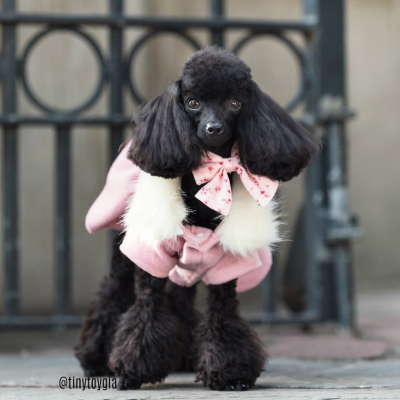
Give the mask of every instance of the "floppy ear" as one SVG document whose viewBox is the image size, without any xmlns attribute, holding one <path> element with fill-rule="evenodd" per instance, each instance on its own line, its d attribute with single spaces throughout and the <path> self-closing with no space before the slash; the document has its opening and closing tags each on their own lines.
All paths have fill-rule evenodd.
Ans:
<svg viewBox="0 0 400 400">
<path fill-rule="evenodd" d="M 183 175 L 186 171 L 194 169 L 200 165 L 201 157 L 201 151 L 196 141 L 196 133 L 192 123 L 189 119 L 180 100 L 180 81 L 176 81 L 164 92 L 139 109 L 134 118 L 136 124 L 128 157 L 144 171 L 154 175 L 166 178 L 174 178 Z"/>
<path fill-rule="evenodd" d="M 252 81 L 248 101 L 244 104 L 240 114 L 237 127 L 238 131 L 238 142 L 242 164 L 253 174 L 265 176 L 275 180 L 287 181 L 298 175 L 309 162 L 312 156 L 316 154 L 320 146 L 320 141 L 294 119 L 266 94 L 261 91 L 257 84 Z"/>
</svg>

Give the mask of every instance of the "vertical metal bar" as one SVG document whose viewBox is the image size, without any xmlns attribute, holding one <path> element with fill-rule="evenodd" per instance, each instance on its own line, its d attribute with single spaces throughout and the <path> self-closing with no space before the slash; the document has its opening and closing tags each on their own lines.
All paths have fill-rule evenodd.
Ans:
<svg viewBox="0 0 400 400">
<path fill-rule="evenodd" d="M 110 79 L 111 83 L 110 98 L 110 106 L 109 111 L 110 117 L 123 117 L 124 112 L 123 101 L 123 29 L 119 27 L 113 26 L 110 29 L 110 53 L 111 57 L 110 64 Z M 111 162 L 116 158 L 120 146 L 123 140 L 123 130 L 122 126 L 114 126 L 110 128 L 111 140 L 110 160 Z M 110 16 L 122 16 L 124 9 L 124 4 L 123 0 L 110 0 L 109 4 Z"/>
<path fill-rule="evenodd" d="M 351 213 L 346 184 L 347 182 L 344 161 L 344 152 L 345 140 L 343 127 L 343 123 L 339 122 L 331 122 L 327 128 L 329 157 L 327 186 L 329 205 L 329 215 L 331 227 L 349 226 Z M 347 329 L 354 329 L 354 312 L 352 282 L 351 257 L 349 239 L 336 240 L 332 247 L 333 258 L 334 276 L 335 301 L 337 312 L 337 319 L 342 328 Z"/>
<path fill-rule="evenodd" d="M 274 254 L 273 259 L 273 264 L 266 278 L 262 281 L 261 286 L 261 308 L 263 313 L 270 314 L 276 312 L 277 299 L 277 295 L 276 284 L 277 286 L 276 277 L 276 257 Z"/>
<path fill-rule="evenodd" d="M 323 245 L 322 239 L 323 235 L 321 223 L 321 207 L 320 198 L 322 194 L 320 183 L 320 176 L 321 160 L 320 158 L 313 161 L 308 168 L 306 174 L 306 187 L 304 211 L 304 234 L 305 246 L 304 257 L 306 261 L 305 286 L 306 290 L 305 302 L 306 306 L 306 312 L 322 319 L 322 306 L 321 265 L 318 255 Z"/>
<path fill-rule="evenodd" d="M 303 0 L 306 17 L 317 19 L 319 26 L 318 44 L 315 53 L 315 65 L 318 69 L 316 74 L 315 95 L 310 97 L 308 113 L 316 115 L 329 98 L 346 106 L 345 71 L 344 31 L 344 0 L 325 1 L 319 0 Z M 353 297 L 351 279 L 351 258 L 348 241 L 328 248 L 327 243 L 322 243 L 319 249 L 320 253 L 331 254 L 331 263 L 324 268 L 320 268 L 322 274 L 321 278 L 324 283 L 323 303 L 328 305 L 323 310 L 325 319 L 336 319 L 345 328 L 351 328 L 353 324 Z M 329 178 L 332 172 L 332 168 L 340 167 L 343 177 L 345 177 L 345 143 L 344 139 L 337 147 L 329 138 L 329 133 L 326 127 L 323 127 L 323 136 L 328 139 L 323 152 L 314 164 L 319 171 L 323 171 L 322 181 L 314 187 L 324 198 L 324 207 L 328 207 L 328 213 L 332 211 L 332 203 Z M 311 231 L 315 229 L 312 225 L 312 216 L 313 210 L 309 206 L 309 216 L 305 216 L 307 229 Z M 311 178 L 308 183 L 308 190 L 311 196 L 315 196 L 313 189 L 314 184 Z M 332 146 L 336 146 L 336 150 L 341 152 L 340 156 L 332 156 Z M 317 174 L 312 165 L 309 171 L 309 175 Z M 347 190 L 345 181 L 341 189 Z M 308 197 L 306 204 L 310 202 L 313 197 Z M 345 127 L 343 123 L 343 137 L 345 137 Z M 308 276 L 312 277 L 312 270 Z M 323 229 L 327 229 L 326 225 Z"/>
<path fill-rule="evenodd" d="M 320 94 L 320 63 L 319 65 L 320 39 L 321 33 L 319 27 L 318 30 L 314 30 L 313 34 L 306 37 L 306 49 L 308 61 L 307 66 L 307 74 L 308 83 L 306 86 L 306 95 L 305 99 L 306 111 L 312 118 L 316 118 L 318 113 L 318 102 Z M 320 28 L 320 0 L 303 0 L 303 17 L 306 19 L 311 19 L 317 22 Z"/>
<path fill-rule="evenodd" d="M 19 294 L 18 219 L 18 145 L 16 125 L 5 125 L 3 132 L 3 235 L 4 285 L 4 316 L 15 316 L 19 314 Z M 16 28 L 14 24 L 4 24 L 2 33 L 3 65 L 4 70 L 3 89 L 3 115 L 9 116 L 17 112 L 16 89 Z M 3 0 L 2 5 L 2 13 L 15 12 L 15 0 Z"/>
<path fill-rule="evenodd" d="M 322 299 L 321 276 L 321 265 L 317 257 L 322 245 L 322 230 L 320 214 L 323 193 L 321 185 L 321 170 L 322 162 L 321 155 L 311 163 L 306 172 L 304 216 L 304 239 L 305 243 L 304 250 L 305 268 L 305 287 L 306 291 L 305 298 L 305 312 L 318 318 L 322 318 Z M 319 65 L 318 61 L 319 41 L 319 35 L 315 33 L 312 37 L 307 37 L 307 49 L 309 60 L 308 69 L 308 75 L 310 80 L 306 94 L 306 113 L 313 119 L 317 118 L 318 110 L 319 82 Z M 307 18 L 314 18 L 319 19 L 319 0 L 304 0 L 304 16 Z"/>
<path fill-rule="evenodd" d="M 109 112 L 110 117 L 121 117 L 121 121 L 124 115 L 123 92 L 123 29 L 112 25 L 110 29 L 110 89 Z M 119 149 L 123 141 L 123 125 L 113 126 L 110 129 L 110 157 L 109 155 L 110 164 L 114 161 L 118 154 Z M 109 11 L 111 16 L 119 16 L 123 15 L 124 9 L 124 0 L 109 0 Z M 113 241 L 117 233 L 113 229 L 110 233 L 110 241 Z"/>
<path fill-rule="evenodd" d="M 321 29 L 319 63 L 320 61 L 320 86 L 321 96 L 328 94 L 332 96 L 340 96 L 346 100 L 345 81 L 344 22 L 344 4 L 343 0 L 339 0 L 325 1 L 319 0 L 319 19 Z"/>
<path fill-rule="evenodd" d="M 224 17 L 224 13 L 225 9 L 224 4 L 224 0 L 210 0 L 210 14 L 213 19 L 219 19 Z M 224 34 L 223 30 L 217 29 L 213 29 L 211 32 L 211 41 L 213 45 L 216 45 L 222 47 L 224 46 Z"/>
<path fill-rule="evenodd" d="M 340 325 L 343 329 L 352 330 L 355 328 L 354 313 L 354 302 L 353 279 L 353 272 L 351 262 L 350 242 L 343 242 L 334 249 L 334 260 L 333 262 L 334 266 L 336 293 L 337 318 Z"/>
<path fill-rule="evenodd" d="M 56 313 L 59 317 L 70 313 L 70 286 L 71 282 L 70 263 L 70 211 L 71 207 L 70 203 L 71 199 L 70 192 L 70 126 L 66 125 L 57 126 L 56 143 L 56 209 L 55 228 L 56 234 L 55 243 L 56 247 L 55 251 L 56 259 L 56 272 L 55 276 L 56 280 Z"/>
<path fill-rule="evenodd" d="M 335 102 L 339 102 L 345 107 L 347 103 L 346 94 L 344 32 L 344 0 L 337 0 L 328 2 L 320 0 L 319 8 L 321 29 L 320 48 L 320 99 L 333 98 Z M 328 126 L 327 131 L 328 139 L 326 151 L 329 158 L 327 174 L 327 184 L 329 213 L 339 212 L 350 215 L 350 207 L 348 203 L 345 153 L 346 155 L 345 140 L 346 135 L 345 122 L 340 127 L 336 124 Z M 343 329 L 352 329 L 354 325 L 354 314 L 352 278 L 352 265 L 349 241 L 348 239 L 334 245 L 331 249 L 334 271 L 334 278 L 336 285 L 332 284 L 330 290 L 331 303 L 336 305 L 334 316 Z M 335 206 L 333 202 L 332 189 L 336 192 L 338 188 L 345 203 Z M 330 179 L 332 175 L 332 168 L 339 172 L 341 182 L 332 183 Z"/>
</svg>

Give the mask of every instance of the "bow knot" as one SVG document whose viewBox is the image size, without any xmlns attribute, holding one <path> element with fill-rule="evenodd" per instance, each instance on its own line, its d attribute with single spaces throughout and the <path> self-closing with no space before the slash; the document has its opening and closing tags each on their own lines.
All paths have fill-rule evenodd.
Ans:
<svg viewBox="0 0 400 400">
<path fill-rule="evenodd" d="M 201 201 L 210 208 L 226 216 L 229 216 L 232 200 L 232 193 L 228 173 L 235 172 L 238 174 L 245 188 L 260 205 L 265 208 L 272 199 L 278 187 L 279 182 L 259 175 L 254 175 L 247 171 L 241 164 L 236 142 L 232 149 L 231 157 L 225 159 L 213 153 L 209 153 L 203 159 L 202 165 L 198 169 L 193 171 L 194 179 L 199 186 L 207 182 L 197 193 L 195 197 Z"/>
</svg>

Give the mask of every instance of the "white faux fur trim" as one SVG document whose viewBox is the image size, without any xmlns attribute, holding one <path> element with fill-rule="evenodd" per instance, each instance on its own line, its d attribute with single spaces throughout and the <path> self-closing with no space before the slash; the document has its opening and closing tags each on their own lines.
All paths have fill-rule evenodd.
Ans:
<svg viewBox="0 0 400 400">
<path fill-rule="evenodd" d="M 181 182 L 181 178 L 167 179 L 153 176 L 142 171 L 136 186 L 136 190 L 128 207 L 126 212 L 123 217 L 123 224 L 126 232 L 131 236 L 138 237 L 145 243 L 154 246 L 165 240 L 176 239 L 177 235 L 182 231 L 180 227 L 187 214 L 187 210 L 182 199 L 180 186 Z"/>
<path fill-rule="evenodd" d="M 152 176 L 146 173 L 142 172 L 139 178 L 134 195 L 123 218 L 125 230 L 129 236 L 138 237 L 142 241 L 153 246 L 157 246 L 161 242 L 165 240 L 174 240 L 181 231 L 182 222 L 186 219 L 188 212 L 183 200 L 180 187 L 181 178 L 168 179 Z M 280 241 L 278 215 L 276 211 L 276 203 L 272 202 L 265 209 L 260 206 L 244 187 L 238 175 L 234 173 L 232 195 L 232 204 L 229 217 L 225 217 L 215 232 L 221 237 L 220 242 L 226 251 L 244 256 L 258 249 L 269 247 Z"/>
<path fill-rule="evenodd" d="M 266 208 L 261 207 L 245 188 L 242 183 L 238 175 L 234 174 L 233 179 L 232 200 L 232 204 L 229 216 L 224 218 L 223 223 L 217 228 L 216 233 L 221 236 L 220 242 L 226 251 L 244 256 L 258 249 L 270 247 L 282 240 L 279 235 L 279 230 L 280 222 L 278 221 L 277 204 L 271 201 Z"/>
</svg>

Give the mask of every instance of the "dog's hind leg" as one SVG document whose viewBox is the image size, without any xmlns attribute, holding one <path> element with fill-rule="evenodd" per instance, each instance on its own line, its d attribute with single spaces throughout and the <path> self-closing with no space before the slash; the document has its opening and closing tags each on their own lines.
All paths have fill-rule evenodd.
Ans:
<svg viewBox="0 0 400 400">
<path fill-rule="evenodd" d="M 112 252 L 111 269 L 109 274 L 101 283 L 97 298 L 91 305 L 81 330 L 80 342 L 75 348 L 75 354 L 79 361 L 84 371 L 85 376 L 102 376 L 113 375 L 108 366 L 108 360 L 116 327 L 120 317 L 135 301 L 134 286 L 134 281 L 135 265 L 125 256 L 119 251 L 119 243 L 123 239 L 119 236 L 114 239 Z"/>
<path fill-rule="evenodd" d="M 183 344 L 183 352 L 181 360 L 176 369 L 177 371 L 184 372 L 194 372 L 194 356 L 193 352 L 194 332 L 202 318 L 201 313 L 195 309 L 195 300 L 197 289 L 196 285 L 189 287 L 180 286 L 170 281 L 168 282 L 167 291 L 169 303 L 172 311 L 178 318 L 180 323 L 180 337 Z"/>
<path fill-rule="evenodd" d="M 157 278 L 138 268 L 137 273 L 137 298 L 135 303 L 120 319 L 115 336 L 109 362 L 110 367 L 116 376 L 120 377 L 118 384 L 118 390 L 139 389 L 142 383 L 154 383 L 162 381 L 174 368 L 179 361 L 179 356 L 182 352 L 179 335 L 179 320 L 172 312 L 167 300 L 165 289 L 167 278 Z"/>
<path fill-rule="evenodd" d="M 200 324 L 196 332 L 196 352 L 197 372 L 196 381 L 202 381 L 204 385 L 214 390 L 246 390 L 253 386 L 256 380 L 262 371 L 267 360 L 267 356 L 256 334 L 238 314 L 238 301 L 236 297 L 236 280 L 220 285 L 209 285 L 207 301 L 208 308 L 206 317 Z"/>
</svg>

